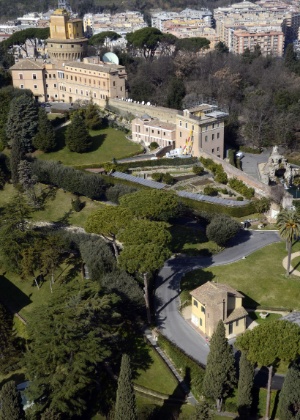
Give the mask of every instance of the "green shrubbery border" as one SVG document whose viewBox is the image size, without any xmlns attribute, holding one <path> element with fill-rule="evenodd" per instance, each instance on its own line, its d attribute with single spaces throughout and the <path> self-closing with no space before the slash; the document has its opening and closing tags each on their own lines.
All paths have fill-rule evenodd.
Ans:
<svg viewBox="0 0 300 420">
<path fill-rule="evenodd" d="M 190 379 L 190 384 L 186 384 L 191 387 L 190 388 L 196 399 L 200 399 L 202 390 L 202 385 L 205 372 L 205 368 L 188 355 L 182 350 L 163 335 L 159 334 L 158 337 L 158 344 L 161 349 L 165 352 L 175 365 L 176 369 L 180 372 L 183 378 L 187 373 Z"/>
</svg>

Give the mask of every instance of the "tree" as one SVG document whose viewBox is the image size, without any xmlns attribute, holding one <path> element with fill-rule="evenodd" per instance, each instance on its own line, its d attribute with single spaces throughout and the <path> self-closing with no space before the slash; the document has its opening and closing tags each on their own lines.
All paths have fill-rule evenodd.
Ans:
<svg viewBox="0 0 300 420">
<path fill-rule="evenodd" d="M 127 226 L 132 220 L 133 216 L 130 210 L 126 208 L 118 206 L 107 206 L 97 210 L 97 211 L 88 216 L 87 221 L 85 227 L 86 232 L 93 233 L 104 236 L 107 240 L 111 241 L 114 251 L 116 258 L 117 258 L 119 253 L 118 248 L 116 242 L 116 237 L 119 232 Z"/>
<path fill-rule="evenodd" d="M 20 394 L 16 388 L 16 385 L 14 381 L 9 381 L 2 386 L 0 393 L 0 405 L 1 403 L 0 418 L 2 420 L 20 420 L 25 419 L 25 413 L 23 409 L 22 402 Z"/>
<path fill-rule="evenodd" d="M 284 60 L 284 65 L 289 69 L 292 71 L 297 72 L 297 71 L 299 68 L 299 62 L 297 57 L 297 53 L 294 51 L 294 47 L 293 43 L 289 43 L 291 44 L 288 44 L 285 51 Z"/>
<path fill-rule="evenodd" d="M 288 254 L 288 258 L 286 275 L 289 276 L 290 272 L 291 257 L 292 247 L 292 243 L 294 239 L 299 237 L 300 229 L 300 217 L 296 211 L 292 210 L 284 210 L 279 213 L 277 217 L 277 221 L 276 225 L 279 230 L 279 233 L 282 239 L 286 241 L 286 246 Z"/>
<path fill-rule="evenodd" d="M 13 317 L 4 306 L 0 303 L 0 374 L 4 375 L 16 369 L 18 358 L 16 349 L 14 345 L 13 334 Z"/>
<path fill-rule="evenodd" d="M 86 128 L 84 120 L 80 114 L 74 111 L 71 122 L 68 126 L 65 134 L 66 144 L 71 152 L 83 153 L 88 151 L 92 144 L 91 138 L 89 134 L 88 129 Z"/>
<path fill-rule="evenodd" d="M 21 160 L 18 166 L 18 176 L 19 182 L 23 189 L 23 190 L 27 197 L 31 206 L 38 207 L 39 205 L 38 199 L 36 194 L 35 187 L 37 183 L 37 178 L 36 176 L 32 174 L 32 163 L 27 161 L 28 160 Z"/>
<path fill-rule="evenodd" d="M 229 217 L 225 215 L 218 215 L 213 218 L 208 226 L 207 225 L 206 234 L 208 239 L 217 243 L 218 245 L 223 246 L 232 238 L 236 235 L 240 228 L 240 225 L 236 221 Z"/>
<path fill-rule="evenodd" d="M 181 79 L 175 78 L 171 81 L 167 98 L 167 105 L 169 108 L 173 108 L 179 110 L 183 109 L 182 108 L 182 103 L 185 96 L 186 92 L 183 80 Z"/>
<path fill-rule="evenodd" d="M 210 44 L 210 42 L 208 39 L 200 37 L 193 37 L 189 38 L 183 38 L 177 39 L 176 44 L 177 51 L 178 50 L 182 50 L 196 53 L 202 50 L 208 49 Z"/>
<path fill-rule="evenodd" d="M 12 46 L 18 45 L 25 53 L 27 58 L 28 56 L 27 45 L 27 41 L 29 41 L 34 49 L 34 56 L 37 57 L 38 55 L 37 47 L 40 40 L 46 40 L 50 35 L 50 28 L 29 28 L 24 30 L 13 33 L 4 43 L 5 47 L 8 48 Z"/>
<path fill-rule="evenodd" d="M 33 146 L 37 149 L 47 152 L 51 151 L 55 149 L 56 143 L 55 133 L 53 127 L 51 123 L 48 119 L 46 111 L 40 107 L 38 117 L 38 130 L 32 141 Z"/>
<path fill-rule="evenodd" d="M 96 130 L 101 128 L 102 124 L 102 119 L 100 116 L 100 110 L 98 106 L 91 101 L 90 101 L 88 105 L 85 109 L 84 116 L 86 127 L 90 130 Z"/>
<path fill-rule="evenodd" d="M 295 361 L 289 368 L 287 373 L 280 393 L 279 398 L 278 412 L 280 420 L 285 420 L 300 419 L 300 365 L 299 361 Z"/>
<path fill-rule="evenodd" d="M 133 387 L 131 369 L 130 364 L 130 360 L 129 355 L 123 354 L 121 364 L 120 372 L 118 380 L 118 386 L 117 393 L 114 420 L 122 420 L 124 419 L 129 420 L 137 420 L 136 407 L 135 396 Z"/>
<path fill-rule="evenodd" d="M 229 49 L 224 42 L 220 41 L 217 44 L 216 42 L 214 49 L 219 53 L 228 53 L 229 51 Z"/>
<path fill-rule="evenodd" d="M 114 41 L 120 38 L 122 36 L 117 33 L 113 31 L 105 31 L 98 34 L 92 36 L 89 40 L 89 44 L 96 47 L 103 46 L 105 42 L 105 46 L 108 47 L 108 42 Z"/>
<path fill-rule="evenodd" d="M 54 290 L 47 303 L 35 308 L 28 320 L 29 346 L 24 357 L 26 371 L 30 384 L 27 394 L 30 399 L 35 401 L 35 408 L 38 413 L 42 413 L 48 408 L 53 412 L 61 413 L 70 418 L 77 416 L 81 417 L 88 406 L 88 398 L 93 391 L 99 378 L 100 364 L 110 356 L 112 347 L 118 338 L 111 339 L 119 326 L 120 318 L 115 309 L 115 305 L 118 300 L 114 295 L 101 295 L 97 283 L 87 282 L 80 284 L 73 282 L 58 290 Z"/>
<path fill-rule="evenodd" d="M 180 211 L 180 207 L 178 197 L 174 193 L 158 190 L 151 189 L 147 190 L 140 190 L 132 194 L 125 195 L 120 198 L 120 205 L 129 209 L 136 218 L 147 218 L 151 220 L 166 221 L 172 217 L 176 217 Z"/>
<path fill-rule="evenodd" d="M 237 338 L 235 346 L 242 351 L 247 352 L 247 356 L 248 360 L 260 366 L 266 366 L 269 372 L 268 379 L 267 397 L 266 406 L 266 412 L 265 416 L 267 420 L 269 416 L 270 396 L 273 367 L 278 360 L 282 360 L 288 362 L 295 360 L 300 354 L 300 329 L 298 325 L 284 320 L 279 320 L 275 321 L 271 321 L 266 324 L 262 324 L 250 331 L 249 330 Z"/>
<path fill-rule="evenodd" d="M 209 406 L 209 404 L 205 401 L 200 401 L 196 406 L 196 415 L 195 420 L 213 420 L 213 415 L 212 411 Z"/>
<path fill-rule="evenodd" d="M 24 157 L 25 154 L 32 151 L 32 139 L 36 133 L 38 124 L 37 119 L 38 112 L 37 107 L 32 97 L 28 96 L 27 94 L 23 94 L 23 95 L 16 97 L 11 101 L 6 126 L 6 133 L 11 149 L 11 153 L 10 160 L 12 180 L 14 184 L 18 184 L 18 166 L 20 162 Z"/>
<path fill-rule="evenodd" d="M 225 327 L 221 319 L 220 320 L 212 336 L 210 343 L 210 352 L 207 359 L 207 364 L 203 384 L 203 393 L 206 397 L 214 399 L 216 402 L 216 406 L 219 413 L 221 411 L 223 399 L 229 395 L 236 383 L 236 374 L 234 364 L 234 357 L 232 349 L 227 340 L 225 334 Z"/>
<path fill-rule="evenodd" d="M 239 364 L 239 369 L 238 392 L 238 409 L 239 413 L 242 418 L 248 418 L 250 409 L 252 404 L 252 392 L 254 376 L 254 367 L 252 362 L 248 360 L 245 352 L 242 351 Z"/>
<path fill-rule="evenodd" d="M 151 27 L 146 27 L 133 32 L 126 34 L 126 39 L 129 45 L 130 46 L 141 51 L 142 51 L 144 58 L 149 59 L 153 59 L 155 52 L 159 45 L 160 41 L 163 37 L 162 33 L 159 29 Z"/>
</svg>

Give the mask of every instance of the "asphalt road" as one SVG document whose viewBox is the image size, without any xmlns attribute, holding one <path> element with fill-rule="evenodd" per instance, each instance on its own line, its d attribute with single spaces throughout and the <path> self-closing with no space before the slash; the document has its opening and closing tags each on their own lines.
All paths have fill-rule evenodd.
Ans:
<svg viewBox="0 0 300 420">
<path fill-rule="evenodd" d="M 157 325 L 164 335 L 172 341 L 201 364 L 205 365 L 209 351 L 209 347 L 204 339 L 188 322 L 184 320 L 179 311 L 180 300 L 179 296 L 180 290 L 180 280 L 184 274 L 195 269 L 227 264 L 237 261 L 259 249 L 280 240 L 278 233 L 270 231 L 240 231 L 240 233 L 235 237 L 224 251 L 211 257 L 178 257 L 168 260 L 160 271 L 157 278 L 155 298 Z M 273 386 L 275 389 L 281 387 L 282 379 L 276 375 Z M 267 377 L 262 372 L 257 378 L 258 383 L 263 386 Z"/>
</svg>

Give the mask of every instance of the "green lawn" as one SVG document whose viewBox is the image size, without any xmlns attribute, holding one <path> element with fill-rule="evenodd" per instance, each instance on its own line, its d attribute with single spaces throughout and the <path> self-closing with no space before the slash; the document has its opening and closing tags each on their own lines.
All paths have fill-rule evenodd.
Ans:
<svg viewBox="0 0 300 420">
<path fill-rule="evenodd" d="M 118 130 L 111 128 L 107 128 L 95 131 L 89 131 L 93 139 L 93 143 L 91 151 L 82 154 L 69 151 L 64 142 L 64 135 L 66 127 L 57 130 L 58 142 L 58 150 L 50 153 L 43 153 L 39 151 L 35 153 L 40 159 L 47 160 L 56 160 L 61 162 L 66 165 L 73 166 L 102 164 L 102 163 L 110 161 L 114 158 L 118 159 L 138 153 L 142 150 L 141 146 L 127 140 L 124 133 Z"/>
<path fill-rule="evenodd" d="M 178 388 L 178 382 L 164 362 L 154 349 L 151 347 L 149 347 L 149 355 L 152 360 L 150 367 L 146 370 L 139 369 L 137 372 L 138 376 L 134 381 L 137 385 L 139 385 L 167 395 L 174 395 L 182 399 L 183 395 L 181 388 Z M 163 378 L 163 380 L 159 380 L 159 378 Z"/>
<path fill-rule="evenodd" d="M 193 289 L 209 280 L 226 283 L 233 287 L 245 295 L 244 305 L 247 307 L 254 307 L 258 306 L 279 308 L 300 309 L 300 302 L 299 298 L 300 290 L 300 278 L 292 275 L 286 278 L 285 271 L 282 265 L 282 260 L 286 256 L 285 243 L 282 242 L 270 245 L 252 254 L 245 259 L 234 263 L 223 266 L 213 267 L 203 270 L 198 270 L 188 273 L 184 278 L 181 284 L 181 290 L 185 291 L 182 301 L 186 299 L 187 293 L 185 292 Z M 300 244 L 296 243 L 293 247 L 293 252 L 299 251 Z"/>
<path fill-rule="evenodd" d="M 249 314 L 250 318 L 257 322 L 258 324 L 262 324 L 266 323 L 270 321 L 276 320 L 282 317 L 282 315 L 281 314 L 271 313 L 264 319 L 260 317 L 259 312 L 254 312 L 250 311 Z"/>
<path fill-rule="evenodd" d="M 214 254 L 220 251 L 221 249 L 217 244 L 213 242 L 208 240 L 204 232 L 198 229 L 194 229 L 187 227 L 178 225 L 174 225 L 170 227 L 170 232 L 172 236 L 171 250 L 175 253 L 183 253 L 189 255 L 209 255 Z"/>
</svg>

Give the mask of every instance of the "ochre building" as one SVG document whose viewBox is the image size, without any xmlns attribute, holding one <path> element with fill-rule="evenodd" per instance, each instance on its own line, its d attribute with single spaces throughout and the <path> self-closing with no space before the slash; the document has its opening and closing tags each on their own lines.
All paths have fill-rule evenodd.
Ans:
<svg viewBox="0 0 300 420">
<path fill-rule="evenodd" d="M 126 98 L 125 82 L 127 77 L 125 67 L 111 63 L 105 63 L 100 61 L 99 57 L 87 57 L 87 40 L 83 34 L 82 19 L 71 19 L 65 9 L 57 9 L 51 17 L 50 22 L 50 37 L 47 41 L 47 48 L 49 59 L 24 59 L 20 60 L 10 68 L 14 87 L 31 90 L 37 101 L 43 102 L 50 101 L 57 101 L 70 102 L 91 100 L 100 106 L 105 106 L 107 98 Z"/>
</svg>

